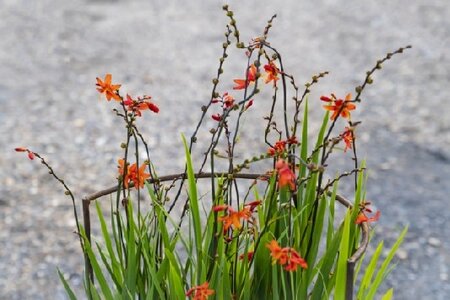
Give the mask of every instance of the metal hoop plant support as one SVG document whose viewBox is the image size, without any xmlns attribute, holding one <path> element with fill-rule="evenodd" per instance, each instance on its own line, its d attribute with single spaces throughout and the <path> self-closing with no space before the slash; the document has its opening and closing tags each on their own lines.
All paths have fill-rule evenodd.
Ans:
<svg viewBox="0 0 450 300">
<path fill-rule="evenodd" d="M 359 224 L 361 231 L 361 238 L 360 245 L 351 257 L 347 261 L 346 300 L 353 300 L 354 280 L 354 271 L 356 263 L 359 261 L 367 249 L 369 241 L 369 227 L 368 223 L 364 222 Z M 87 239 L 91 243 L 91 229 L 90 206 L 91 202 L 118 191 L 118 186 L 114 186 L 106 189 L 95 192 L 86 196 L 82 199 L 83 223 Z M 148 179 L 147 183 L 158 183 L 176 179 L 186 179 L 187 177 L 186 173 L 179 173 L 170 175 L 162 176 L 156 179 Z M 267 174 L 259 174 L 243 173 L 241 174 L 229 174 L 229 176 L 233 176 L 234 179 L 252 179 L 267 178 Z M 94 272 L 89 258 L 87 254 L 84 255 L 86 278 L 88 280 L 94 281 Z M 223 176 L 223 173 L 209 173 L 208 172 L 195 174 L 195 179 L 209 179 L 213 177 Z M 352 204 L 349 200 L 342 196 L 337 194 L 336 199 L 339 203 L 348 209 L 354 208 Z M 129 183 L 132 188 L 134 183 Z"/>
</svg>

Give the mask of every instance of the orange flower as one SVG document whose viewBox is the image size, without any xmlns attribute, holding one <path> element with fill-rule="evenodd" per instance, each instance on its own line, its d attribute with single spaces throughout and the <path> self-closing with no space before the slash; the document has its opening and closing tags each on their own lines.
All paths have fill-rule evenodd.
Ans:
<svg viewBox="0 0 450 300">
<path fill-rule="evenodd" d="M 380 217 L 381 213 L 380 211 L 377 211 L 374 216 L 370 217 L 367 216 L 367 213 L 371 214 L 373 212 L 371 208 L 370 209 L 371 202 L 369 201 L 364 200 L 359 204 L 359 208 L 360 212 L 357 217 L 355 221 L 356 224 L 360 224 L 364 222 L 371 222 L 378 221 L 379 217 Z"/>
<path fill-rule="evenodd" d="M 321 100 L 326 102 L 330 102 L 332 104 L 328 105 L 327 105 L 322 106 L 327 110 L 332 111 L 333 113 L 331 117 L 331 120 L 335 120 L 338 116 L 340 112 L 341 117 L 349 119 L 350 117 L 350 111 L 355 109 L 356 107 L 353 103 L 349 102 L 351 101 L 351 95 L 350 93 L 346 95 L 345 101 L 341 99 L 337 99 L 335 95 L 331 93 L 331 98 L 324 96 L 320 97 Z"/>
<path fill-rule="evenodd" d="M 124 175 L 124 161 L 123 159 L 119 159 L 118 164 L 119 162 L 119 174 L 123 176 L 124 176 L 123 180 L 124 187 L 127 188 L 129 187 L 129 183 L 131 180 L 134 184 L 134 187 L 137 189 L 144 187 L 144 183 L 146 179 L 150 177 L 150 174 L 146 173 L 145 174 L 146 165 L 145 163 L 143 164 L 138 168 L 136 164 L 128 165 L 126 174 Z"/>
<path fill-rule="evenodd" d="M 141 98 L 138 97 L 138 100 L 136 100 L 132 99 L 130 95 L 127 94 L 126 100 L 123 101 L 124 105 L 126 106 L 128 111 L 132 111 L 135 115 L 140 117 L 142 115 L 140 111 L 147 110 L 147 109 L 153 111 L 154 113 L 158 113 L 159 109 L 155 104 L 150 101 L 149 100 L 153 97 L 149 96 L 145 96 Z"/>
<path fill-rule="evenodd" d="M 278 79 L 278 75 L 280 72 L 276 65 L 275 65 L 273 61 L 270 61 L 268 65 L 267 63 L 264 67 L 264 68 L 266 72 L 266 77 L 265 82 L 266 84 L 272 81 L 273 81 L 274 88 L 276 85 L 276 83 L 279 78 Z"/>
<path fill-rule="evenodd" d="M 301 257 L 297 251 L 291 248 L 288 249 L 290 249 L 289 254 L 290 252 L 290 256 L 286 265 L 285 268 L 286 271 L 296 271 L 299 265 L 302 268 L 307 269 L 307 262 Z"/>
<path fill-rule="evenodd" d="M 244 207 L 243 209 L 239 211 L 235 211 L 232 207 L 228 207 L 228 215 L 224 216 L 218 218 L 218 221 L 223 222 L 223 227 L 225 232 L 226 231 L 232 226 L 237 229 L 238 229 L 242 228 L 241 219 L 248 220 L 251 216 L 251 212 L 249 208 L 248 207 Z"/>
<path fill-rule="evenodd" d="M 280 140 L 276 142 L 274 146 L 269 148 L 267 152 L 270 156 L 274 156 L 275 154 L 279 155 L 283 153 L 284 152 L 286 148 L 286 144 L 289 145 L 299 144 L 295 136 L 291 136 L 293 137 L 290 137 L 286 140 Z"/>
<path fill-rule="evenodd" d="M 271 251 L 270 255 L 272 256 L 273 264 L 278 263 L 284 267 L 286 271 L 296 271 L 299 266 L 305 269 L 308 267 L 306 262 L 294 248 L 288 247 L 281 248 L 276 240 L 273 240 L 265 246 Z"/>
<path fill-rule="evenodd" d="M 229 108 L 233 106 L 234 104 L 234 100 L 235 100 L 233 96 L 228 94 L 229 93 L 224 93 L 223 98 L 222 96 L 223 103 L 225 108 Z"/>
<path fill-rule="evenodd" d="M 257 69 L 255 65 L 253 63 L 248 70 L 247 79 L 236 79 L 232 80 L 234 81 L 236 85 L 232 88 L 235 90 L 245 89 L 251 83 L 256 81 L 256 77 Z"/>
<path fill-rule="evenodd" d="M 353 129 L 349 127 L 345 127 L 345 131 L 341 134 L 341 136 L 345 144 L 344 152 L 348 151 L 346 150 L 348 149 L 352 149 L 352 143 L 354 139 L 354 134 Z"/>
<path fill-rule="evenodd" d="M 111 98 L 117 101 L 121 101 L 121 97 L 117 94 L 117 92 L 121 86 L 120 84 L 111 84 L 112 76 L 111 74 L 106 74 L 104 81 L 97 77 L 96 79 L 97 81 L 96 85 L 98 86 L 97 90 L 101 93 L 105 93 L 106 99 L 110 102 Z"/>
<path fill-rule="evenodd" d="M 381 213 L 380 211 L 377 211 L 374 216 L 370 217 L 369 217 L 364 213 L 366 212 L 360 212 L 355 221 L 356 224 L 360 224 L 364 222 L 369 222 L 367 223 L 378 221 L 380 217 Z"/>
<path fill-rule="evenodd" d="M 270 256 L 271 255 L 273 259 L 273 263 L 275 263 L 279 260 L 281 260 L 284 262 L 283 265 L 286 261 L 286 258 L 282 252 L 282 248 L 281 248 L 276 240 L 273 240 L 268 244 L 266 246 L 271 252 Z"/>
<path fill-rule="evenodd" d="M 228 92 L 226 92 L 221 96 L 220 96 L 217 98 L 212 99 L 211 103 L 215 104 L 220 102 L 224 108 L 228 108 L 233 107 L 235 99 L 233 96 L 228 94 Z"/>
<path fill-rule="evenodd" d="M 294 173 L 290 168 L 288 163 L 281 159 L 279 159 L 276 164 L 275 166 L 278 174 L 278 180 L 279 188 L 284 188 L 282 187 L 288 186 L 292 191 L 296 190 L 295 181 L 296 181 L 296 177 Z"/>
<path fill-rule="evenodd" d="M 206 300 L 209 296 L 214 294 L 216 292 L 213 290 L 208 288 L 209 286 L 209 284 L 206 280 L 206 282 L 198 286 L 196 286 L 190 289 L 186 292 L 186 296 L 189 297 L 194 297 L 191 299 L 196 300 Z"/>
</svg>

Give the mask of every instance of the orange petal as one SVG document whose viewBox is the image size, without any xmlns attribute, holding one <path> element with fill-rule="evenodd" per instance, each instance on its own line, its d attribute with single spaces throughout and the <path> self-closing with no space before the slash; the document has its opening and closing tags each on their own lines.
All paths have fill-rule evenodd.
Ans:
<svg viewBox="0 0 450 300">
<path fill-rule="evenodd" d="M 350 101 L 352 97 L 351 93 L 348 93 L 345 98 L 346 101 Z"/>
<path fill-rule="evenodd" d="M 112 79 L 112 75 L 110 74 L 106 74 L 105 79 L 105 84 L 110 84 Z"/>
</svg>

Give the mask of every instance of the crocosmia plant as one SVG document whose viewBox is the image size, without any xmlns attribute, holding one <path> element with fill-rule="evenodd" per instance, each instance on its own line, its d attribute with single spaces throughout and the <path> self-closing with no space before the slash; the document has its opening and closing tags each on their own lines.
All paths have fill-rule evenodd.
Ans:
<svg viewBox="0 0 450 300">
<path fill-rule="evenodd" d="M 315 74 L 308 83 L 301 86 L 283 65 L 282 55 L 270 41 L 269 33 L 275 17 L 270 18 L 260 36 L 242 42 L 233 13 L 226 4 L 224 10 L 229 19 L 210 99 L 202 107 L 198 123 L 189 139 L 183 136 L 179 140 L 185 151 L 185 164 L 178 174 L 157 174 L 152 152 L 138 126 L 137 119 L 157 118 L 161 101 L 148 95 L 132 95 L 121 89 L 120 74 L 101 74 L 93 83 L 103 99 L 110 102 L 117 117 L 125 125 L 126 137 L 121 146 L 122 153 L 111 168 L 118 176 L 114 186 L 77 200 L 71 190 L 41 155 L 26 147 L 14 149 L 44 164 L 72 200 L 77 234 L 85 259 L 84 298 L 97 299 L 353 299 L 392 298 L 393 290 L 382 291 L 378 288 L 391 270 L 390 263 L 406 232 L 406 228 L 384 258 L 379 257 L 384 248 L 382 242 L 367 256 L 366 251 L 375 222 L 382 222 L 382 212 L 373 210 L 365 192 L 365 163 L 359 159 L 356 144 L 359 132 L 358 108 L 364 104 L 362 93 L 373 81 L 372 76 L 385 62 L 410 47 L 399 48 L 380 59 L 367 72 L 360 85 L 342 96 L 331 92 L 317 99 L 308 99 L 311 90 L 328 72 Z M 265 149 L 246 159 L 236 153 L 239 145 L 246 142 L 240 138 L 243 117 L 252 118 L 252 110 L 263 101 L 272 102 L 264 122 L 264 145 L 254 145 L 253 149 Z M 235 80 L 220 85 L 230 46 L 242 50 L 242 71 L 234 76 Z M 311 105 L 323 109 L 322 124 L 317 132 L 311 132 L 308 109 Z M 328 169 L 339 156 L 352 160 L 353 167 L 338 174 Z M 198 145 L 197 136 L 200 130 L 211 125 L 209 145 Z M 353 187 L 351 194 L 342 194 L 339 186 L 341 179 L 350 176 Z M 78 298 L 61 272 L 60 277 L 70 299 Z M 102 201 L 111 201 L 111 213 L 104 212 L 98 204 Z M 97 236 L 91 234 L 91 221 L 99 225 L 102 233 Z M 199 161 L 194 161 L 191 155 L 199 147 Z M 207 182 L 208 191 L 201 190 Z M 83 213 L 79 216 L 80 205 Z"/>
</svg>

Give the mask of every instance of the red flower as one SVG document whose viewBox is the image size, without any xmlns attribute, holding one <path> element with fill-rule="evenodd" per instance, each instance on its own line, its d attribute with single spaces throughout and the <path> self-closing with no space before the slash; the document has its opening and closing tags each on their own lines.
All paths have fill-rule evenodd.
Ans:
<svg viewBox="0 0 450 300">
<path fill-rule="evenodd" d="M 281 154 L 285 151 L 286 141 L 285 141 L 279 140 L 281 141 L 277 141 L 274 146 L 269 148 L 268 151 L 267 151 L 270 156 L 280 155 Z"/>
<path fill-rule="evenodd" d="M 228 205 L 224 204 L 220 205 L 217 205 L 213 207 L 213 211 L 216 212 L 223 211 L 227 209 L 228 207 Z"/>
<path fill-rule="evenodd" d="M 298 142 L 296 136 L 292 136 L 290 137 L 286 140 L 287 144 L 292 145 L 298 144 Z"/>
<path fill-rule="evenodd" d="M 350 111 L 355 109 L 356 107 L 353 103 L 349 102 L 351 101 L 351 95 L 350 93 L 346 95 L 345 101 L 341 99 L 337 99 L 335 95 L 331 93 L 331 98 L 324 96 L 320 97 L 321 100 L 327 102 L 331 103 L 332 104 L 322 106 L 327 110 L 332 111 L 333 113 L 330 119 L 335 120 L 338 116 L 340 111 L 340 114 L 341 117 L 349 119 L 350 117 Z"/>
<path fill-rule="evenodd" d="M 276 65 L 275 65 L 273 61 L 270 61 L 268 65 L 267 63 L 264 67 L 264 68 L 266 72 L 266 77 L 265 82 L 266 84 L 272 81 L 273 81 L 274 88 L 276 85 L 276 83 L 279 78 L 278 79 L 278 75 L 280 72 Z"/>
<path fill-rule="evenodd" d="M 278 182 L 279 188 L 284 188 L 282 187 L 288 186 L 292 191 L 296 190 L 295 181 L 296 181 L 296 177 L 294 173 L 290 168 L 288 163 L 281 159 L 279 159 L 276 164 L 276 168 L 278 175 Z"/>
<path fill-rule="evenodd" d="M 265 246 L 270 250 L 272 258 L 273 264 L 278 263 L 284 267 L 286 271 L 296 271 L 299 266 L 305 269 L 308 267 L 306 262 L 294 248 L 288 247 L 281 248 L 276 240 L 273 240 Z"/>
<path fill-rule="evenodd" d="M 106 98 L 110 102 L 111 98 L 117 101 L 121 101 L 121 97 L 117 94 L 118 91 L 121 86 L 120 84 L 112 84 L 111 82 L 112 78 L 112 74 L 106 74 L 104 81 L 97 77 L 96 79 L 97 81 L 96 85 L 98 86 L 97 90 L 101 93 L 103 94 L 104 93 L 106 97 Z"/>
<path fill-rule="evenodd" d="M 353 129 L 349 127 L 345 127 L 345 131 L 341 134 L 341 136 L 345 144 L 344 152 L 348 151 L 346 150 L 348 149 L 352 149 L 352 143 L 354 139 L 354 133 Z"/>
<path fill-rule="evenodd" d="M 213 120 L 218 121 L 216 122 L 220 122 L 222 118 L 220 114 L 216 113 L 218 114 L 215 114 L 211 116 Z"/>
<path fill-rule="evenodd" d="M 245 204 L 244 205 L 245 207 L 249 207 L 249 209 L 252 213 L 254 211 L 256 207 L 260 205 L 263 202 L 259 200 L 256 200 Z"/>
<path fill-rule="evenodd" d="M 257 69 L 255 65 L 253 63 L 249 68 L 248 70 L 247 79 L 236 79 L 232 80 L 234 81 L 236 85 L 232 88 L 235 90 L 245 89 L 251 83 L 256 81 L 256 77 Z"/>
<path fill-rule="evenodd" d="M 209 296 L 214 294 L 216 292 L 213 290 L 208 288 L 209 284 L 210 283 L 206 282 L 198 286 L 196 286 L 190 289 L 186 292 L 186 296 L 189 297 L 194 297 L 191 299 L 198 300 L 206 300 Z"/>
<path fill-rule="evenodd" d="M 18 152 L 27 152 L 27 155 L 30 160 L 32 160 L 36 157 L 35 156 L 34 152 L 33 152 L 26 148 L 22 147 L 19 147 L 15 148 L 15 151 Z"/>
<path fill-rule="evenodd" d="M 250 108 L 253 104 L 253 99 L 252 99 L 248 101 L 244 109 L 244 111 L 245 111 Z"/>
<path fill-rule="evenodd" d="M 247 255 L 247 261 L 251 261 L 253 257 L 254 253 L 254 251 L 248 251 L 246 257 Z M 241 254 L 239 257 L 240 260 L 244 260 L 245 256 L 245 254 Z"/>
</svg>

